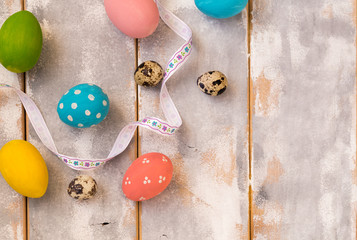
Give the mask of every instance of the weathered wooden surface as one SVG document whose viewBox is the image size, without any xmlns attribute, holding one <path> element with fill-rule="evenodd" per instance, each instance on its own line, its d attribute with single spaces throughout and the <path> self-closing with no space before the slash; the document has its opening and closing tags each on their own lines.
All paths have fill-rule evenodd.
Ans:
<svg viewBox="0 0 357 240">
<path fill-rule="evenodd" d="M 25 235 L 26 220 L 25 219 L 26 214 L 25 209 L 25 198 L 13 191 L 9 186 L 4 179 L 0 176 L 0 190 L 1 194 L 0 201 L 0 239 L 4 240 L 11 239 L 24 239 Z M 6 89 L 2 89 L 0 92 L 0 148 L 10 140 L 19 139 L 24 139 L 24 113 L 20 101 L 17 96 L 13 91 Z M 23 90 L 23 79 L 22 75 L 9 72 L 0 64 L 0 82 L 8 84 Z M 20 0 L 14 1 L 0 1 L 0 25 L 12 14 L 22 9 L 21 6 Z"/>
<path fill-rule="evenodd" d="M 324 0 L 279 1 L 275 0 L 254 0 L 251 39 L 251 74 L 253 82 L 254 113 L 253 118 L 253 146 L 254 150 L 252 183 L 254 192 L 252 207 L 252 215 L 253 239 L 356 239 L 356 154 L 356 91 L 356 48 L 355 1 L 347 0 L 336 1 Z"/>
<path fill-rule="evenodd" d="M 135 44 L 134 40 L 120 33 L 111 23 L 106 15 L 102 0 L 69 1 L 45 0 L 27 0 L 27 9 L 34 13 L 41 25 L 44 36 L 43 52 L 37 66 L 29 72 L 26 81 L 27 92 L 34 100 L 41 110 L 52 134 L 59 151 L 72 156 L 98 158 L 107 156 L 121 128 L 136 118 L 135 87 L 132 77 L 135 66 Z M 57 239 L 136 239 L 136 203 L 126 199 L 121 190 L 121 181 L 124 173 L 136 156 L 136 147 L 134 143 L 125 152 L 102 167 L 90 172 L 78 172 L 69 168 L 44 147 L 31 127 L 29 131 L 28 139 L 38 148 L 45 158 L 49 171 L 49 182 L 48 191 L 42 199 L 29 199 L 29 231 L 30 239 L 40 240 Z M 61 122 L 56 112 L 57 104 L 62 95 L 70 88 L 81 83 L 93 83 L 101 86 L 108 95 L 110 100 L 110 109 L 107 118 L 97 126 L 87 129 L 74 129 Z M 68 196 L 66 192 L 69 182 L 80 173 L 89 174 L 97 181 L 99 189 L 95 198 L 86 202 L 78 202 Z"/>
<path fill-rule="evenodd" d="M 188 23 L 194 32 L 194 52 L 188 63 L 171 78 L 168 89 L 185 123 L 174 137 L 164 137 L 141 128 L 138 146 L 134 140 L 126 152 L 97 170 L 85 173 L 94 177 L 99 185 L 99 192 L 93 200 L 81 203 L 73 200 L 66 193 L 68 182 L 81 173 L 70 169 L 44 148 L 29 124 L 27 139 L 41 151 L 49 168 L 50 180 L 48 191 L 42 199 L 29 199 L 29 239 L 137 239 L 137 221 L 140 222 L 140 238 L 144 240 L 159 239 L 326 239 L 356 239 L 356 65 L 356 3 L 351 0 L 333 1 L 329 0 L 303 1 L 251 0 L 252 19 L 249 25 L 247 11 L 231 19 L 221 20 L 209 18 L 197 10 L 191 0 L 174 1 L 162 0 L 163 4 Z M 132 76 L 135 65 L 135 52 L 139 53 L 139 64 L 146 60 L 155 60 L 163 66 L 183 41 L 161 22 L 158 29 L 152 36 L 139 41 L 139 48 L 135 49 L 134 40 L 119 32 L 110 22 L 106 16 L 102 0 L 67 1 L 45 0 L 27 0 L 27 9 L 33 12 L 40 22 L 44 35 L 44 48 L 38 65 L 26 75 L 26 90 L 38 105 L 44 116 L 60 152 L 81 157 L 106 157 L 121 127 L 136 119 L 136 92 Z M 167 190 L 157 197 L 142 203 L 139 218 L 135 202 L 125 199 L 120 187 L 123 174 L 135 157 L 137 149 L 142 153 L 157 151 L 168 155 L 174 163 L 174 178 Z M 63 93 L 73 86 L 85 82 L 94 83 L 102 87 L 111 100 L 111 110 L 106 120 L 94 128 L 81 130 L 68 127 L 60 121 L 56 112 L 57 103 Z M 4 179 L 0 177 L 0 239 L 24 239 L 26 235 L 25 199 L 9 188 Z M 0 90 L 0 147 L 11 139 L 24 139 L 24 117 L 20 103 L 16 96 L 8 90 Z M 205 95 L 196 87 L 196 77 L 209 70 L 219 70 L 225 73 L 229 80 L 228 90 L 218 98 Z M 139 88 L 139 118 L 150 116 L 163 117 L 159 104 L 159 87 L 153 88 Z M 248 70 L 251 77 L 253 150 L 251 183 L 252 187 L 251 218 L 249 218 L 249 173 Z M 0 0 L 0 24 L 12 13 L 21 9 L 20 0 Z M 0 80 L 23 90 L 23 78 L 0 67 Z M 251 55 L 250 67 L 248 60 L 248 47 L 249 43 Z M 253 234 L 249 237 L 249 223 Z"/>
<path fill-rule="evenodd" d="M 193 43 L 194 49 L 191 58 L 187 64 L 174 75 L 168 84 L 169 91 L 184 121 L 183 125 L 174 137 L 164 137 L 144 129 L 140 131 L 141 153 L 160 152 L 170 157 L 174 166 L 174 177 L 167 190 L 157 197 L 142 203 L 141 230 L 142 239 L 248 239 L 248 160 L 247 113 L 247 43 L 246 12 L 230 19 L 220 20 L 210 18 L 198 11 L 192 0 L 176 1 L 167 0 L 161 2 L 190 26 L 194 33 Z M 158 29 L 152 36 L 139 41 L 139 65 L 142 61 L 154 60 L 165 66 L 171 56 L 184 41 L 161 22 Z M 201 92 L 196 85 L 197 78 L 203 73 L 212 70 L 220 70 L 227 75 L 229 83 L 227 91 L 221 96 L 211 97 Z M 163 114 L 159 106 L 159 88 L 140 88 L 139 101 L 139 117 L 158 116 L 163 118 Z"/>
</svg>

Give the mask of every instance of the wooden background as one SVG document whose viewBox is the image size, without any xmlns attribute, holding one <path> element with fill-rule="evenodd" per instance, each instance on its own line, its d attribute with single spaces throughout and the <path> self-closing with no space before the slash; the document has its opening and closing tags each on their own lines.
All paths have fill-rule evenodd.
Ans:
<svg viewBox="0 0 357 240">
<path fill-rule="evenodd" d="M 190 61 L 168 82 L 168 88 L 184 121 L 183 125 L 174 137 L 164 137 L 141 128 L 127 150 L 101 168 L 88 173 L 98 181 L 99 191 L 95 198 L 86 202 L 76 202 L 67 195 L 66 189 L 71 179 L 80 174 L 64 165 L 42 145 L 26 118 L 20 102 L 11 91 L 0 90 L 0 146 L 13 139 L 27 139 L 39 149 L 47 164 L 50 178 L 47 192 L 42 199 L 28 199 L 18 195 L 0 177 L 0 239 L 32 239 L 36 240 L 61 239 L 141 239 L 145 240 L 248 239 L 356 239 L 357 176 L 356 159 L 356 0 L 350 0 L 284 0 L 252 0 L 242 13 L 229 19 L 218 20 L 206 16 L 197 10 L 193 0 L 162 0 L 163 4 L 187 23 L 194 32 L 194 51 Z M 0 82 L 4 82 L 24 90 L 32 97 L 42 112 L 60 152 L 79 157 L 106 157 L 120 129 L 128 123 L 147 116 L 163 117 L 159 104 L 159 87 L 149 89 L 137 87 L 132 77 L 136 66 L 146 60 L 154 60 L 163 65 L 183 41 L 161 22 L 153 36 L 137 41 L 126 36 L 113 26 L 106 15 L 102 0 L 61 1 L 53 0 L 1 0 L 0 5 L 0 25 L 12 14 L 24 8 L 34 13 L 41 25 L 44 37 L 43 50 L 38 64 L 28 73 L 15 75 L 0 66 Z M 121 190 L 121 181 L 126 170 L 139 155 L 155 151 L 162 152 L 170 157 L 174 165 L 174 177 L 167 190 L 154 199 L 139 204 L 126 199 Z M 97 126 L 89 129 L 74 129 L 62 123 L 56 113 L 57 101 L 69 88 L 84 82 L 100 85 L 110 97 L 111 108 L 107 119 Z M 215 98 L 202 94 L 196 86 L 196 77 L 209 70 L 221 70 L 229 78 L 229 87 L 223 95 Z"/>
</svg>

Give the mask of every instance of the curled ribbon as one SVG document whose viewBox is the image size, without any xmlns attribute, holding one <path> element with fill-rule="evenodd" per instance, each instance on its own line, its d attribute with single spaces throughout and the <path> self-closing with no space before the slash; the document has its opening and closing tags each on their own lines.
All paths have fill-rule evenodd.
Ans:
<svg viewBox="0 0 357 240">
<path fill-rule="evenodd" d="M 166 121 L 153 117 L 146 117 L 139 121 L 131 123 L 124 127 L 120 132 L 107 158 L 103 159 L 82 159 L 64 155 L 58 152 L 52 137 L 41 113 L 36 105 L 30 97 L 20 90 L 6 84 L 0 84 L 0 88 L 11 88 L 17 93 L 25 109 L 29 119 L 35 131 L 44 145 L 52 152 L 56 155 L 68 166 L 76 170 L 88 170 L 93 169 L 101 165 L 122 153 L 126 149 L 135 133 L 137 127 L 141 126 L 163 135 L 173 135 L 178 128 L 182 125 L 182 120 L 170 96 L 166 87 L 166 83 L 169 79 L 188 59 L 192 50 L 192 31 L 186 24 L 163 6 L 158 0 L 154 0 L 158 7 L 160 16 L 165 23 L 178 35 L 186 41 L 174 54 L 166 65 L 165 72 L 160 93 L 160 104 L 165 116 Z"/>
</svg>

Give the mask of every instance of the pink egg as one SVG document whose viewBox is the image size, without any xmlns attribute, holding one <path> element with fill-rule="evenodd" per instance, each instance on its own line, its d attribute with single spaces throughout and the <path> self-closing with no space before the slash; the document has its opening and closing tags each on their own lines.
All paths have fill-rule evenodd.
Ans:
<svg viewBox="0 0 357 240">
<path fill-rule="evenodd" d="M 148 36 L 152 34 L 156 29 L 158 25 L 159 21 L 159 12 L 156 3 L 152 0 L 104 0 L 105 9 L 109 18 L 116 27 L 125 34 L 131 37 L 136 38 L 143 38 Z"/>
<path fill-rule="evenodd" d="M 128 198 L 135 201 L 140 201 L 147 200 L 156 196 L 162 192 L 169 184 L 172 178 L 173 172 L 173 166 L 171 160 L 166 156 L 160 153 L 148 153 L 143 155 L 134 161 L 125 173 L 122 184 L 122 188 L 125 195 Z"/>
</svg>

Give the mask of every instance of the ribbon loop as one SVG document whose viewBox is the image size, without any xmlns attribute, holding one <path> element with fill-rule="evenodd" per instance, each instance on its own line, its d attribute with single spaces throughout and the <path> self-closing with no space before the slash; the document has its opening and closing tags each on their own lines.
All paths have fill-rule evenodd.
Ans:
<svg viewBox="0 0 357 240">
<path fill-rule="evenodd" d="M 160 105 L 168 122 L 154 117 L 146 117 L 139 121 L 131 123 L 124 127 L 120 132 L 107 158 L 103 159 L 82 159 L 64 155 L 58 152 L 52 137 L 43 117 L 39 109 L 30 97 L 20 90 L 5 84 L 0 84 L 0 88 L 8 88 L 12 89 L 16 92 L 25 108 L 29 119 L 35 131 L 44 145 L 52 152 L 56 155 L 68 166 L 76 170 L 87 170 L 94 169 L 122 153 L 126 149 L 135 133 L 137 126 L 144 127 L 159 134 L 167 136 L 173 135 L 182 124 L 182 120 L 175 105 L 172 100 L 166 87 L 166 83 L 169 79 L 188 59 L 191 54 L 192 48 L 192 31 L 185 23 L 168 10 L 157 0 L 155 0 L 158 6 L 159 12 L 162 19 L 173 31 L 186 41 L 173 55 L 166 66 L 160 94 Z"/>
</svg>

